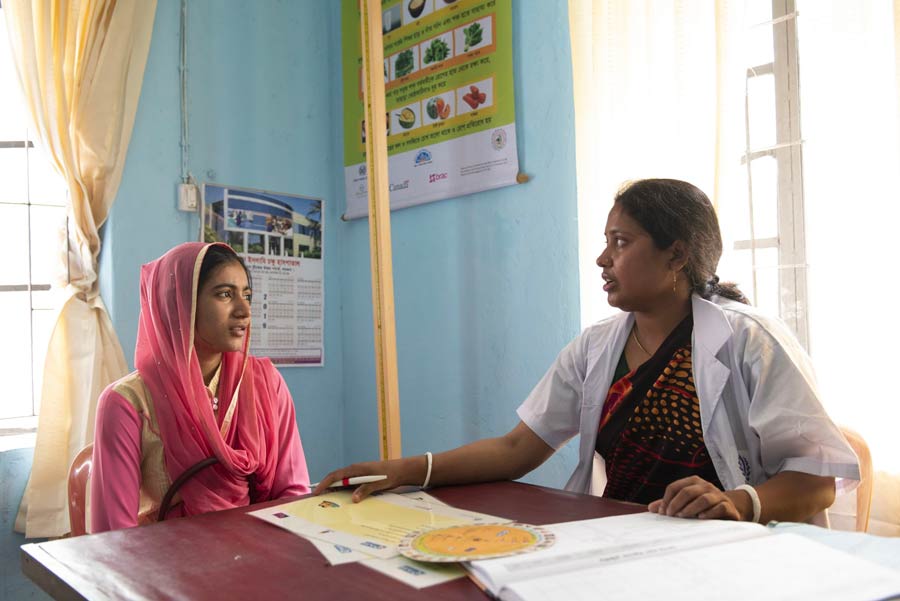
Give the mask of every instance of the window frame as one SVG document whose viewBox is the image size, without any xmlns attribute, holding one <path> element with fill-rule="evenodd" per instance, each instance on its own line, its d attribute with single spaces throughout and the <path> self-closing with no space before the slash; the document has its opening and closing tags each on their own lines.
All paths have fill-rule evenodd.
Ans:
<svg viewBox="0 0 900 601">
<path fill-rule="evenodd" d="M 802 145 L 799 78 L 799 49 L 797 31 L 798 14 L 794 0 L 772 0 L 772 20 L 759 26 L 772 26 L 773 42 L 773 62 L 747 67 L 745 85 L 745 125 L 746 145 L 742 163 L 746 166 L 750 239 L 734 241 L 734 250 L 739 252 L 749 250 L 751 254 L 752 276 L 751 300 L 758 305 L 757 265 L 756 250 L 763 248 L 778 248 L 778 261 L 779 315 L 797 337 L 803 348 L 809 349 L 807 269 L 802 156 Z M 776 160 L 777 178 L 776 192 L 777 238 L 757 238 L 754 231 L 753 162 L 767 156 Z M 774 75 L 775 97 L 775 145 L 756 149 L 751 143 L 750 104 L 750 82 L 754 77 Z"/>
<path fill-rule="evenodd" d="M 33 272 L 32 249 L 34 241 L 32 237 L 33 208 L 39 207 L 65 208 L 62 205 L 31 202 L 30 186 L 26 186 L 25 202 L 12 202 L 0 200 L 0 206 L 8 206 L 27 207 L 25 225 L 27 236 L 26 240 L 28 273 L 26 281 L 9 284 L 0 284 L 0 294 L 7 293 L 28 292 L 28 345 L 30 360 L 29 380 L 31 393 L 31 412 L 27 415 L 17 415 L 3 416 L 0 412 L 0 436 L 8 426 L 14 430 L 9 434 L 15 434 L 19 429 L 19 425 L 30 419 L 36 419 L 39 414 L 38 405 L 40 391 L 35 391 L 35 370 L 37 361 L 43 363 L 44 357 L 36 356 L 35 340 L 34 315 L 36 311 L 47 311 L 52 309 L 35 307 L 33 292 L 47 292 L 53 289 L 52 282 L 35 282 Z M 0 140 L 0 149 L 22 149 L 26 154 L 26 178 L 30 178 L 31 153 L 37 150 L 32 139 L 24 140 Z M 69 217 L 66 213 L 65 223 L 66 229 L 66 256 L 68 256 Z M 66 280 L 69 281 L 69 268 L 67 264 Z M 31 138 L 26 129 L 26 138 Z"/>
<path fill-rule="evenodd" d="M 28 350 L 31 368 L 28 373 L 28 380 L 31 397 L 31 409 L 29 414 L 6 415 L 6 411 L 0 411 L 0 438 L 18 437 L 34 430 L 39 413 L 40 391 L 35 389 L 37 369 L 42 369 L 45 357 L 35 345 L 35 312 L 54 311 L 54 307 L 36 306 L 34 292 L 48 292 L 54 289 L 53 282 L 35 282 L 33 250 L 36 240 L 33 236 L 34 209 L 45 207 L 60 209 L 65 212 L 65 228 L 66 246 L 65 251 L 68 258 L 70 225 L 66 201 L 61 204 L 44 202 L 33 202 L 31 194 L 32 153 L 38 152 L 31 134 L 30 123 L 21 123 L 21 129 L 24 139 L 0 139 L 0 150 L 4 151 L 4 157 L 11 158 L 5 152 L 22 150 L 25 154 L 25 173 L 26 183 L 24 200 L 20 202 L 15 199 L 0 199 L 0 206 L 9 207 L 25 207 L 25 226 L 27 234 L 25 244 L 27 248 L 27 276 L 24 282 L 16 281 L 10 283 L 0 284 L 0 294 L 28 292 Z M 0 30 L 0 43 L 7 44 L 5 30 Z M 66 264 L 66 282 L 70 281 L 70 266 Z"/>
</svg>

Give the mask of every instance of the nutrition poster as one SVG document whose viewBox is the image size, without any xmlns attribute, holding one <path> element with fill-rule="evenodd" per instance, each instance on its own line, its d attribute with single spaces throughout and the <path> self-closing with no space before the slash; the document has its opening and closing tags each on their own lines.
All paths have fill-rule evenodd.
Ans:
<svg viewBox="0 0 900 601">
<path fill-rule="evenodd" d="M 512 67 L 511 0 L 382 0 L 382 30 L 384 45 L 384 75 L 387 111 L 379 127 L 386 127 L 388 137 L 390 206 L 395 209 L 513 184 L 518 173 Z M 359 0 L 342 0 L 345 180 L 348 218 L 366 216 L 368 205 L 365 142 L 368 125 L 364 119 Z"/>
<path fill-rule="evenodd" d="M 274 364 L 281 366 L 322 366 L 324 361 L 324 292 L 322 200 L 289 194 L 205 183 L 203 190 L 202 240 L 208 242 L 226 242 L 243 258 L 252 278 L 251 327 L 250 351 L 253 355 L 270 358 Z"/>
</svg>

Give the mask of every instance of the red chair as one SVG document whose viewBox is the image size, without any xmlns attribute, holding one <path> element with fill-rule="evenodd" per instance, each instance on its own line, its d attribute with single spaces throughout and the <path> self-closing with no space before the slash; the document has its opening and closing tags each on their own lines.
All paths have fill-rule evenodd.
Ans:
<svg viewBox="0 0 900 601">
<path fill-rule="evenodd" d="M 86 509 L 87 505 L 86 492 L 91 473 L 93 444 L 89 444 L 77 454 L 70 467 L 68 477 L 68 506 L 70 525 L 70 536 L 80 536 L 86 534 Z M 159 510 L 157 520 L 163 522 L 169 510 L 175 494 L 182 485 L 200 471 L 219 462 L 215 457 L 209 457 L 197 463 L 190 467 L 176 479 L 164 496 Z"/>
<path fill-rule="evenodd" d="M 75 457 L 70 467 L 68 475 L 68 506 L 70 525 L 70 536 L 78 536 L 86 534 L 86 494 L 92 466 L 92 458 L 93 444 L 88 444 Z"/>
</svg>

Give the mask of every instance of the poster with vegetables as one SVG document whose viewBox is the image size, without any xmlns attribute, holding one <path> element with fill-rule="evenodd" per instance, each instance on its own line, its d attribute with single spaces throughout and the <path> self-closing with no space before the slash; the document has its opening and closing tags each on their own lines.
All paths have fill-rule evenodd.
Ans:
<svg viewBox="0 0 900 601">
<path fill-rule="evenodd" d="M 387 113 L 379 127 L 385 127 L 388 135 L 390 208 L 395 209 L 463 195 L 515 183 L 518 172 L 513 84 L 511 0 L 382 0 L 382 31 L 384 46 L 384 76 Z M 366 133 L 372 125 L 365 123 L 363 101 L 363 81 L 358 0 L 342 0 L 344 119 L 344 157 L 347 203 L 346 218 L 364 217 L 367 213 L 367 182 L 365 156 Z"/>
</svg>

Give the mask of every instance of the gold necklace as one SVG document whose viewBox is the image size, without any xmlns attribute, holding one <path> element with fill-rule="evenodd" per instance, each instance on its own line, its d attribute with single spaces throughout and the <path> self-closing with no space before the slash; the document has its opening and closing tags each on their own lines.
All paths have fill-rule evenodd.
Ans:
<svg viewBox="0 0 900 601">
<path fill-rule="evenodd" d="M 649 356 L 652 356 L 641 343 L 637 336 L 636 331 L 636 325 L 635 325 L 632 330 L 632 338 L 633 338 L 635 342 L 644 353 Z"/>
</svg>

